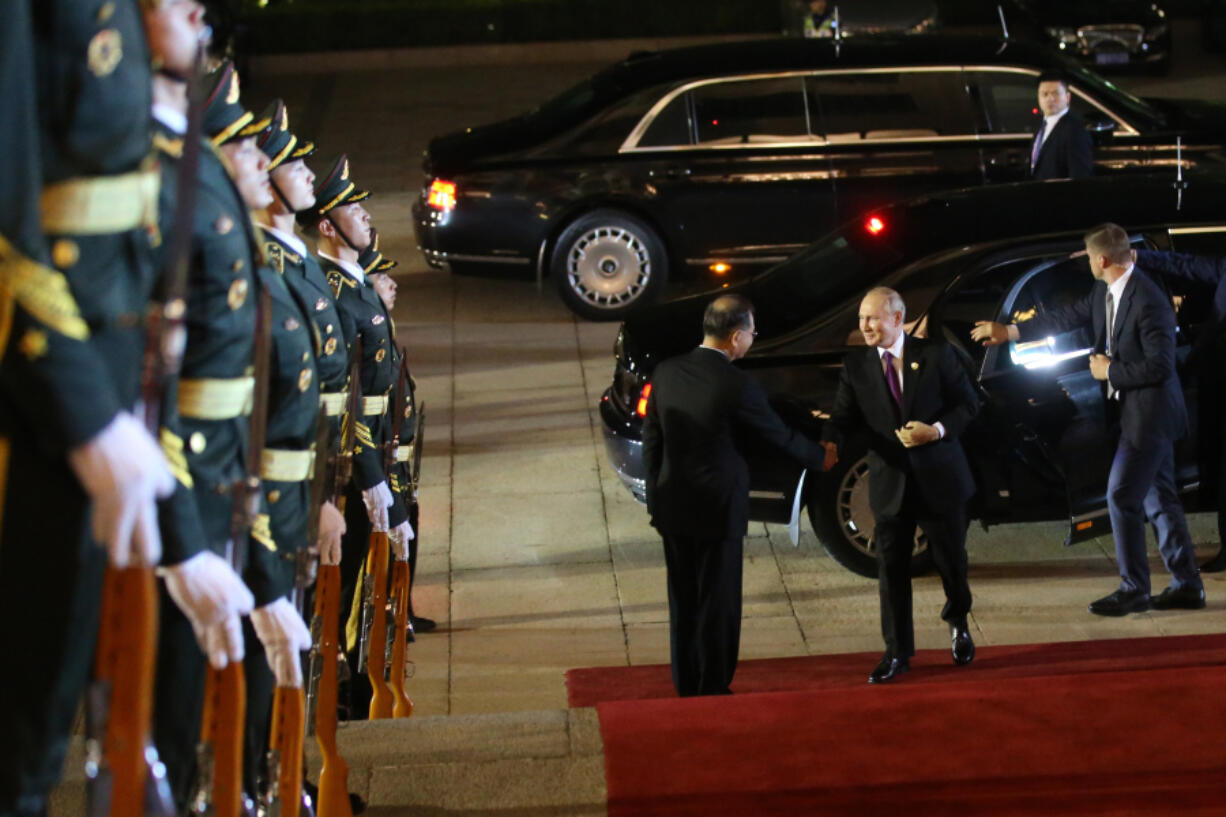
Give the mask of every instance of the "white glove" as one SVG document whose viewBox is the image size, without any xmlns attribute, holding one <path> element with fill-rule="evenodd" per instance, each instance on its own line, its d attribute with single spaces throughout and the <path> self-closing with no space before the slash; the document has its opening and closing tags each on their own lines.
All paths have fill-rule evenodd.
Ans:
<svg viewBox="0 0 1226 817">
<path fill-rule="evenodd" d="M 236 614 L 229 614 L 217 623 L 210 626 L 197 636 L 212 667 L 221 671 L 230 663 L 241 663 L 245 655 L 243 635 L 240 616 Z"/>
<path fill-rule="evenodd" d="M 387 508 L 395 502 L 385 480 L 362 492 L 362 497 L 372 528 L 376 532 L 387 532 L 389 525 Z"/>
<path fill-rule="evenodd" d="M 190 622 L 201 647 L 217 669 L 225 668 L 227 653 L 234 660 L 241 660 L 243 652 L 241 630 L 237 633 L 237 658 L 233 651 L 219 646 L 227 643 L 228 635 L 225 627 L 237 626 L 238 617 L 250 613 L 254 605 L 253 596 L 241 579 L 226 561 L 210 551 L 204 551 L 177 565 L 159 568 L 158 573 L 164 578 L 169 595 Z"/>
<path fill-rule="evenodd" d="M 311 648 L 311 636 L 306 624 L 296 609 L 284 596 L 264 606 L 256 609 L 251 614 L 252 624 L 259 639 L 264 648 L 268 662 L 274 674 L 278 687 L 302 688 L 303 684 L 300 653 Z"/>
<path fill-rule="evenodd" d="M 123 568 L 133 561 L 143 565 L 155 566 L 161 557 L 161 542 L 157 527 L 155 499 L 170 495 L 174 488 L 174 479 L 167 467 L 159 445 L 137 419 L 127 412 L 121 412 L 98 435 L 68 451 L 68 462 L 93 504 L 91 525 L 94 539 L 107 548 L 112 566 Z"/>
<path fill-rule="evenodd" d="M 406 520 L 388 532 L 388 538 L 396 561 L 407 561 L 409 557 L 409 542 L 416 536 L 409 522 Z"/>
<path fill-rule="evenodd" d="M 320 563 L 324 565 L 339 565 L 340 561 L 342 537 L 347 528 L 343 515 L 331 501 L 325 501 L 322 506 L 319 521 L 319 539 L 318 544 Z"/>
</svg>

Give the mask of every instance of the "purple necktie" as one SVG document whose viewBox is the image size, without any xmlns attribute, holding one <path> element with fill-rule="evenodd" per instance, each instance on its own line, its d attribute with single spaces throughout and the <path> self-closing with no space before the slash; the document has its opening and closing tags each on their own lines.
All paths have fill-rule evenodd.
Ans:
<svg viewBox="0 0 1226 817">
<path fill-rule="evenodd" d="M 1032 172 L 1036 165 L 1038 157 L 1043 143 L 1043 138 L 1046 126 L 1046 119 L 1044 119 L 1041 124 L 1040 128 L 1037 133 L 1033 145 L 1030 165 Z"/>
<path fill-rule="evenodd" d="M 885 366 L 885 374 L 889 390 L 899 412 L 901 411 L 902 394 L 897 372 L 893 365 L 894 357 L 889 351 L 885 351 L 882 356 Z"/>
</svg>

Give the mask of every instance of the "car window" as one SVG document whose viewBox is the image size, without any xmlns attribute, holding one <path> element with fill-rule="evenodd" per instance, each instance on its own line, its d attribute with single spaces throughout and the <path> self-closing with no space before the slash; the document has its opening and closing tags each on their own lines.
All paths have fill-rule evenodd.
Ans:
<svg viewBox="0 0 1226 817">
<path fill-rule="evenodd" d="M 682 93 L 673 98 L 654 118 L 637 143 L 637 147 L 663 147 L 689 145 L 693 143 L 693 126 L 690 109 L 690 97 L 688 93 Z"/>
<path fill-rule="evenodd" d="M 1048 317 L 1054 310 L 1077 303 L 1088 294 L 1094 283 L 1085 258 L 1063 259 L 1042 266 L 1030 273 L 1022 280 L 1014 298 L 1005 304 L 1005 314 L 997 319 L 1006 323 L 1021 323 L 1039 317 Z M 995 369 L 1001 371 L 1019 367 L 1030 369 L 1048 368 L 1068 359 L 1088 355 L 1094 346 L 1091 328 L 1085 325 L 1028 342 L 1009 342 L 1007 354 L 996 354 Z"/>
<path fill-rule="evenodd" d="M 658 87 L 636 93 L 602 111 L 565 137 L 567 149 L 579 155 L 608 155 L 617 151 L 648 108 L 658 99 L 661 93 Z M 680 140 L 687 141 L 684 120 L 680 129 Z"/>
<path fill-rule="evenodd" d="M 1003 134 L 1032 133 L 1037 129 L 1041 114 L 1037 101 L 1037 77 L 1029 74 L 1001 71 L 970 71 L 967 76 L 974 88 L 980 103 L 983 130 L 988 133 Z M 1073 93 L 1069 109 L 1083 118 L 1092 115 L 1101 116 L 1100 110 L 1077 93 Z"/>
<path fill-rule="evenodd" d="M 729 81 L 699 86 L 690 91 L 696 128 L 697 144 L 704 145 L 766 144 L 809 138 L 803 83 L 800 77 L 773 78 Z"/>
<path fill-rule="evenodd" d="M 812 75 L 806 79 L 806 88 L 816 131 L 832 143 L 878 139 L 919 138 L 974 133 L 974 116 L 959 70 L 945 71 L 896 71 Z"/>
<path fill-rule="evenodd" d="M 928 330 L 929 336 L 954 344 L 966 351 L 974 362 L 976 371 L 986 351 L 983 346 L 970 340 L 970 334 L 976 322 L 993 319 L 1021 270 L 1019 266 L 1033 262 L 1012 262 L 998 265 L 984 271 L 975 271 L 961 276 L 935 304 L 931 312 Z"/>
</svg>

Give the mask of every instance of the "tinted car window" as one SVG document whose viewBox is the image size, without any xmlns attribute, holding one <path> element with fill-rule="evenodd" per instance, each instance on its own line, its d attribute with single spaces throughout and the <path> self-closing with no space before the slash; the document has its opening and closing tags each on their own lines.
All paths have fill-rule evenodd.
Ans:
<svg viewBox="0 0 1226 817">
<path fill-rule="evenodd" d="M 692 144 L 693 128 L 690 111 L 690 98 L 688 93 L 683 93 L 674 98 L 664 109 L 657 114 L 637 143 L 638 147 L 662 147 Z"/>
<path fill-rule="evenodd" d="M 799 77 L 722 82 L 698 87 L 690 91 L 697 129 L 697 143 L 704 145 L 767 143 L 808 138 L 803 82 Z"/>
<path fill-rule="evenodd" d="M 830 74 L 807 77 L 806 86 L 814 118 L 814 128 L 832 142 L 892 138 L 920 138 L 928 136 L 969 134 L 974 132 L 973 116 L 960 71 L 918 71 Z"/>
<path fill-rule="evenodd" d="M 1041 114 L 1037 101 L 1037 78 L 1032 75 L 1000 71 L 967 72 L 969 80 L 977 90 L 986 132 L 995 134 L 1010 133 L 1033 133 L 1037 128 Z M 1098 109 L 1081 97 L 1074 93 L 1070 102 L 1070 109 L 1084 118 L 1087 114 L 1098 113 Z"/>
</svg>

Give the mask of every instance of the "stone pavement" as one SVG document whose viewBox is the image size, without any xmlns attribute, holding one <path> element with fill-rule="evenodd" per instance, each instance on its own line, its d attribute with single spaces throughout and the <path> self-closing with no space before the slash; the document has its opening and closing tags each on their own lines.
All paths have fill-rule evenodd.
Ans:
<svg viewBox="0 0 1226 817">
<path fill-rule="evenodd" d="M 249 95 L 257 102 L 279 95 L 288 102 L 293 129 L 320 144 L 317 172 L 333 153 L 348 151 L 357 183 L 376 192 L 370 203 L 385 255 L 399 261 L 398 338 L 407 345 L 427 417 L 416 609 L 440 624 L 410 648 L 417 672 L 408 685 L 418 713 L 410 722 L 355 725 L 340 732 L 354 789 L 371 797 L 374 815 L 603 815 L 603 775 L 593 710 L 567 714 L 563 672 L 570 667 L 668 662 L 667 604 L 660 542 L 605 460 L 596 405 L 613 372 L 611 349 L 617 326 L 576 321 L 551 291 L 514 277 L 453 276 L 427 269 L 415 249 L 408 210 L 421 182 L 419 155 L 430 135 L 517 113 L 571 84 L 609 60 L 595 45 L 587 62 L 549 62 L 547 53 L 492 65 L 453 59 L 435 66 L 415 55 L 382 54 L 341 72 L 325 61 L 257 61 Z M 1064 526 L 1053 522 L 970 531 L 971 584 L 976 597 L 971 625 L 978 644 L 995 644 L 1223 631 L 1226 627 L 1226 574 L 1207 576 L 1208 610 L 1099 619 L 1086 614 L 1085 604 L 1117 585 L 1110 539 L 1063 548 Z M 876 583 L 843 570 L 822 552 L 807 524 L 799 547 L 791 547 L 783 530 L 754 525 L 746 544 L 743 658 L 880 650 Z M 1172 96 L 1223 96 L 1219 61 L 1179 62 L 1175 78 L 1130 80 Z M 916 580 L 917 647 L 942 647 L 949 638 L 938 616 L 943 594 L 936 576 Z M 1216 534 L 1207 516 L 1192 519 L 1203 559 L 1216 552 Z M 57 814 L 79 813 L 61 799 Z M 1166 574 L 1155 561 L 1156 590 Z"/>
</svg>

